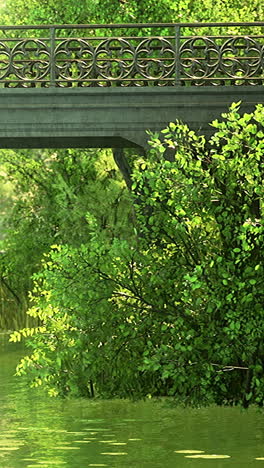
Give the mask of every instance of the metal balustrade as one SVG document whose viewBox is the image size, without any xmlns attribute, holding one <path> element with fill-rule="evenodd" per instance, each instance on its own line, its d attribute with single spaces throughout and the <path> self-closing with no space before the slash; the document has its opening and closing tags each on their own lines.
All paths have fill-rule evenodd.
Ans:
<svg viewBox="0 0 264 468">
<path fill-rule="evenodd" d="M 97 87 L 120 86 L 124 87 L 157 86 L 189 86 L 260 85 L 264 84 L 264 22 L 249 23 L 139 24 L 97 25 L 55 25 L 33 26 L 0 26 L 0 87 L 16 88 L 55 87 Z"/>
</svg>

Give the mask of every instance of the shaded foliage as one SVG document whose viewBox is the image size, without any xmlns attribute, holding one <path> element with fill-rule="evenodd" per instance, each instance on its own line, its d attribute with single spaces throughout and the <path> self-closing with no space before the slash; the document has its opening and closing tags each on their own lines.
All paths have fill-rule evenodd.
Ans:
<svg viewBox="0 0 264 468">
<path fill-rule="evenodd" d="M 112 157 L 111 151 L 105 150 L 98 152 L 91 150 L 68 150 L 60 151 L 22 151 L 18 152 L 8 151 L 2 152 L 0 157 L 2 165 L 5 169 L 4 179 L 9 181 L 13 187 L 12 207 L 2 213 L 3 230 L 6 236 L 2 239 L 2 249 L 0 269 L 1 275 L 12 292 L 11 299 L 17 296 L 18 300 L 14 305 L 17 309 L 25 308 L 27 301 L 27 293 L 32 285 L 31 275 L 41 267 L 41 259 L 44 253 L 50 251 L 50 245 L 56 242 L 78 245 L 86 241 L 90 231 L 87 211 L 95 216 L 106 239 L 131 235 L 131 227 L 127 221 L 133 215 L 131 211 L 131 204 L 128 199 L 126 187 Z M 8 303 L 5 310 L 7 316 L 10 304 Z"/>
</svg>

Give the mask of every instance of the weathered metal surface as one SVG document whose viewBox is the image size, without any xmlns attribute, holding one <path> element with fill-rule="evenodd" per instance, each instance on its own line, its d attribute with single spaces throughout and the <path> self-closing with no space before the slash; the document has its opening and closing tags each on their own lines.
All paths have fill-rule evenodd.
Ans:
<svg viewBox="0 0 264 468">
<path fill-rule="evenodd" d="M 36 148 L 47 147 L 51 148 L 68 147 L 128 147 L 137 146 L 146 147 L 148 138 L 146 130 L 158 131 L 167 126 L 169 122 L 179 119 L 189 124 L 191 128 L 204 133 L 211 132 L 211 127 L 207 124 L 220 116 L 221 112 L 225 112 L 231 103 L 242 100 L 241 111 L 251 111 L 257 103 L 264 103 L 263 86 L 178 87 L 155 87 L 63 88 L 31 89 L 0 89 L 0 148 Z"/>
<path fill-rule="evenodd" d="M 264 81 L 264 22 L 252 23 L 139 24 L 101 25 L 58 25 L 8 27 L 0 26 L 0 87 L 23 87 L 28 88 L 45 87 L 104 87 L 183 86 L 262 85 Z"/>
</svg>

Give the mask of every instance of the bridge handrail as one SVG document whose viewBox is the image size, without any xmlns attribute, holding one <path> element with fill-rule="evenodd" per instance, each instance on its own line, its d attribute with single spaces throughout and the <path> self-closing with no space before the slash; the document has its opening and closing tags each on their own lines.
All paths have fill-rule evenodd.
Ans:
<svg viewBox="0 0 264 468">
<path fill-rule="evenodd" d="M 120 86 L 163 86 L 246 85 L 262 85 L 264 81 L 264 21 L 238 23 L 234 22 L 196 23 L 147 23 L 67 25 L 34 25 L 0 26 L 0 87 L 63 87 Z M 49 31 L 48 37 L 40 37 L 38 33 L 33 37 L 14 37 L 13 31 L 21 31 Z M 252 28 L 256 33 L 240 34 L 236 31 L 245 31 L 245 28 Z M 76 30 L 90 31 L 89 37 L 77 34 Z M 75 35 L 68 34 L 61 36 L 57 31 L 72 31 Z M 143 30 L 141 35 L 136 32 L 128 37 L 127 31 Z M 95 30 L 107 30 L 104 36 L 98 36 Z M 200 28 L 208 28 L 211 34 L 201 33 Z M 115 30 L 119 30 L 121 35 L 108 35 Z M 218 32 L 224 28 L 224 34 Z"/>
<path fill-rule="evenodd" d="M 238 27 L 264 27 L 264 21 L 258 21 L 256 22 L 218 22 L 206 23 L 202 22 L 186 23 L 126 23 L 104 24 L 68 24 L 26 25 L 0 25 L 0 30 L 49 30 L 50 28 L 61 29 L 116 29 L 145 28 L 168 27 L 186 28 L 225 27 L 235 26 Z"/>
</svg>

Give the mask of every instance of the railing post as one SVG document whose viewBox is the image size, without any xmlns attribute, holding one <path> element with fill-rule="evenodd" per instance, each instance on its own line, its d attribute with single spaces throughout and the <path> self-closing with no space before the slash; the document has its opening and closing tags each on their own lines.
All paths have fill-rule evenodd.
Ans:
<svg viewBox="0 0 264 468">
<path fill-rule="evenodd" d="M 50 87 L 55 87 L 56 85 L 56 78 L 55 59 L 55 27 L 51 27 L 50 30 Z"/>
<path fill-rule="evenodd" d="M 180 27 L 179 25 L 175 25 L 175 86 L 180 86 L 181 82 L 181 72 L 180 53 L 180 31 L 181 33 Z"/>
</svg>

